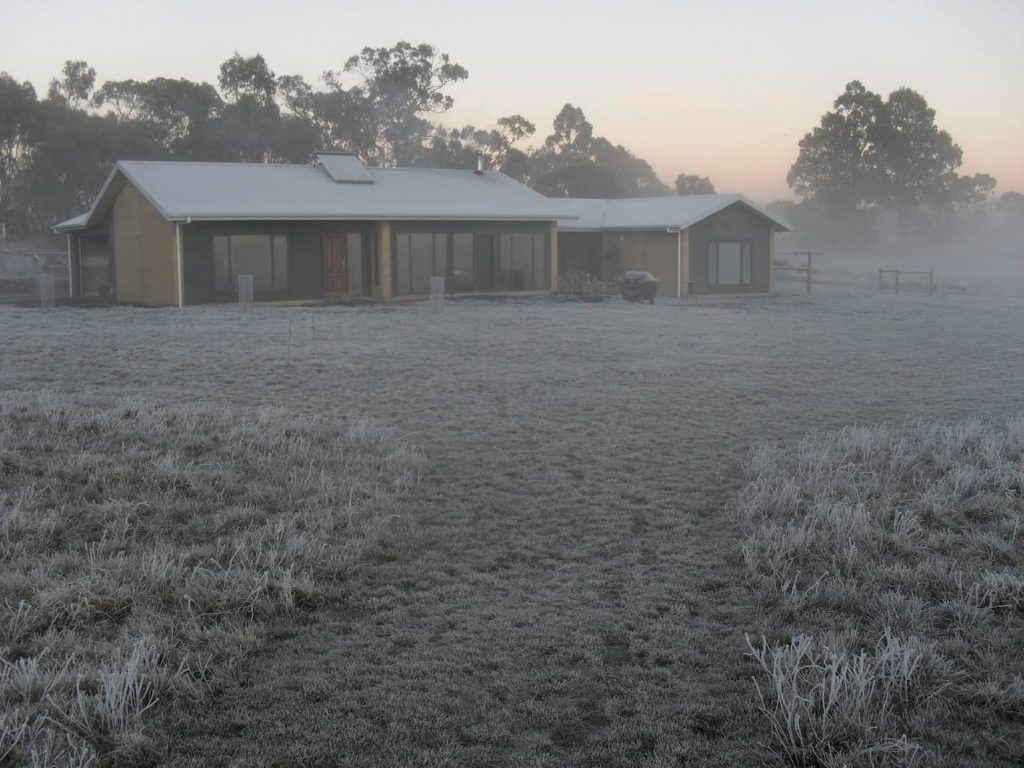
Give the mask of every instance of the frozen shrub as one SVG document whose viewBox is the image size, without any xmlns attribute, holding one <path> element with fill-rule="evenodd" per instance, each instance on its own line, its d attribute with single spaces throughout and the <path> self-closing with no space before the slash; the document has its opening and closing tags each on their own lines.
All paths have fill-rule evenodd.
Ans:
<svg viewBox="0 0 1024 768">
<path fill-rule="evenodd" d="M 761 710 L 770 725 L 773 747 L 789 764 L 801 766 L 957 764 L 995 742 L 1005 754 L 1024 754 L 1024 727 L 1008 727 L 1003 718 L 1018 714 L 1024 667 L 1024 547 L 1020 533 L 1024 496 L 1017 491 L 1024 428 L 1019 417 L 1000 425 L 974 420 L 953 427 L 914 421 L 901 426 L 849 427 L 834 433 L 812 433 L 799 442 L 793 457 L 772 446 L 755 448 L 744 467 L 749 482 L 736 496 L 735 510 L 750 532 L 742 548 L 750 585 L 762 593 L 760 603 L 771 612 L 765 619 L 786 642 L 748 641 Z"/>
</svg>

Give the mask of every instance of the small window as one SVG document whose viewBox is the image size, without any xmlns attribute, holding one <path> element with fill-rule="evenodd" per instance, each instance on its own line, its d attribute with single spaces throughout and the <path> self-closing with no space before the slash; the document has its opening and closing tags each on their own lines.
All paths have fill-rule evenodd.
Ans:
<svg viewBox="0 0 1024 768">
<path fill-rule="evenodd" d="M 220 293 L 235 293 L 238 289 L 238 276 L 242 274 L 253 275 L 253 290 L 264 292 L 288 289 L 288 254 L 287 237 L 283 235 L 246 235 L 213 236 L 214 290 Z"/>
</svg>

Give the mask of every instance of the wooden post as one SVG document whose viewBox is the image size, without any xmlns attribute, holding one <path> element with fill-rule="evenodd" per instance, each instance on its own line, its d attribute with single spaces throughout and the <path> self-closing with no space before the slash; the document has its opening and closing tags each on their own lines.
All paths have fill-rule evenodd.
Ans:
<svg viewBox="0 0 1024 768">
<path fill-rule="evenodd" d="M 391 224 L 387 221 L 379 221 L 377 225 L 376 237 L 377 245 L 377 255 L 379 282 L 379 298 L 384 299 L 390 298 L 392 294 L 391 251 Z"/>
<path fill-rule="evenodd" d="M 690 229 L 686 228 L 683 232 L 683 253 L 682 276 L 682 292 L 683 296 L 688 296 L 690 292 Z"/>
<path fill-rule="evenodd" d="M 895 270 L 895 295 L 899 295 L 899 290 L 900 272 L 899 270 Z"/>
<path fill-rule="evenodd" d="M 808 251 L 807 256 L 806 279 L 806 291 L 808 294 L 811 293 L 812 276 L 812 253 Z"/>
</svg>

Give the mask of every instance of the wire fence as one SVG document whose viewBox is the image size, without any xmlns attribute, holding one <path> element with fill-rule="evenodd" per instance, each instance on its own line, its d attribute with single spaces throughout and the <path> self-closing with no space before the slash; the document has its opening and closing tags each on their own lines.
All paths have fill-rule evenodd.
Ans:
<svg viewBox="0 0 1024 768">
<path fill-rule="evenodd" d="M 16 247 L 0 245 L 0 303 L 36 303 L 51 305 L 68 298 L 70 294 L 67 252 L 51 249 Z"/>
</svg>

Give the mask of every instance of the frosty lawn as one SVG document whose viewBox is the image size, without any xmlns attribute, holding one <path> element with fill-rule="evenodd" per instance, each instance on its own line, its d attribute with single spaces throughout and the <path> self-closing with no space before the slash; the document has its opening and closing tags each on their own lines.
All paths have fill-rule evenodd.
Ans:
<svg viewBox="0 0 1024 768">
<path fill-rule="evenodd" d="M 216 407 L 282 406 L 296 417 L 357 414 L 382 420 L 423 451 L 426 460 L 416 492 L 399 502 L 390 541 L 379 561 L 334 586 L 329 608 L 304 624 L 273 624 L 268 645 L 170 747 L 181 765 L 655 765 L 746 765 L 764 763 L 770 727 L 758 712 L 745 636 L 763 629 L 756 596 L 745 583 L 741 524 L 723 510 L 744 483 L 741 464 L 752 444 L 771 440 L 791 449 L 807 431 L 915 417 L 954 422 L 973 416 L 1002 418 L 1024 410 L 1024 304 L 1020 298 L 887 296 L 823 291 L 808 296 L 647 306 L 561 304 L 554 302 L 449 302 L 441 315 L 422 305 L 351 309 L 0 311 L 0 387 L 83 393 L 96 400 L 137 394 L 157 403 L 201 402 Z"/>
</svg>

